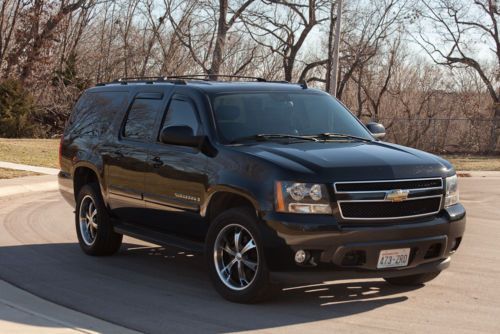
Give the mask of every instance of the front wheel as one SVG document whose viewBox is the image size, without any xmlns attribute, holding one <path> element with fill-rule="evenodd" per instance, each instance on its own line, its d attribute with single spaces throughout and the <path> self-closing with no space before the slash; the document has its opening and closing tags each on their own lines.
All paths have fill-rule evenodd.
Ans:
<svg viewBox="0 0 500 334">
<path fill-rule="evenodd" d="M 263 245 L 257 227 L 257 219 L 251 211 L 245 208 L 236 208 L 225 211 L 214 220 L 209 229 L 206 241 L 206 256 L 210 277 L 217 292 L 229 301 L 241 303 L 250 303 L 260 301 L 269 296 L 270 289 L 269 276 L 265 261 Z"/>
<path fill-rule="evenodd" d="M 386 281 L 392 285 L 403 286 L 412 286 L 421 285 L 434 279 L 440 274 L 440 270 L 436 272 L 432 272 L 426 273 L 407 276 L 396 277 L 388 278 L 384 278 Z"/>
</svg>

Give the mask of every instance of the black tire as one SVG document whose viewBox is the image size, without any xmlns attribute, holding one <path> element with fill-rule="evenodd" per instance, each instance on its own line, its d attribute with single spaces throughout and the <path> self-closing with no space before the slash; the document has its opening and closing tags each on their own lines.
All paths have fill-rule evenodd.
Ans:
<svg viewBox="0 0 500 334">
<path fill-rule="evenodd" d="M 123 236 L 114 232 L 112 223 L 102 198 L 98 184 L 92 183 L 83 186 L 78 193 L 75 214 L 75 223 L 77 235 L 81 249 L 88 255 L 97 256 L 107 256 L 112 255 L 118 251 L 121 245 Z M 90 201 L 93 201 L 95 216 L 92 220 L 98 227 L 91 229 L 95 232 L 91 234 L 89 229 L 85 229 L 80 221 L 80 214 L 85 214 L 86 209 Z M 82 210 L 82 204 L 84 207 Z"/>
<path fill-rule="evenodd" d="M 216 291 L 224 298 L 232 302 L 241 303 L 253 303 L 261 301 L 270 297 L 273 290 L 269 280 L 269 273 L 266 265 L 262 240 L 257 227 L 257 219 L 254 212 L 244 207 L 230 209 L 217 216 L 211 224 L 206 239 L 205 253 L 209 274 Z M 224 256 L 231 258 L 231 255 L 222 251 L 218 252 L 215 249 L 216 242 L 223 242 L 228 245 L 221 236 L 231 232 L 233 228 L 236 235 L 238 228 L 244 238 L 248 241 L 239 243 L 243 246 L 243 243 L 249 244 L 248 240 L 253 239 L 255 246 L 251 251 L 244 252 L 244 247 L 239 247 L 240 251 L 236 252 L 239 256 L 240 260 L 231 267 L 236 266 L 237 275 L 240 275 L 240 265 L 243 267 L 245 280 L 250 280 L 247 285 L 238 290 L 232 288 L 224 283 L 221 275 L 229 273 L 229 279 L 226 281 L 230 286 L 234 280 L 231 279 L 235 273 L 231 276 L 231 269 L 227 271 L 220 270 L 221 274 L 219 274 L 219 269 L 221 265 L 219 261 Z M 242 263 L 257 263 L 256 271 L 251 271 L 251 267 L 247 267 Z M 231 251 L 238 249 L 235 245 L 235 237 Z M 235 254 L 232 259 L 237 259 Z M 222 257 L 217 254 L 224 254 Z M 241 276 L 239 276 L 240 282 L 241 285 Z M 218 238 L 220 234 L 222 239 Z"/>
<path fill-rule="evenodd" d="M 399 286 L 416 286 L 421 285 L 434 279 L 440 274 L 440 270 L 436 272 L 432 272 L 406 276 L 388 278 L 384 278 L 389 284 Z"/>
</svg>

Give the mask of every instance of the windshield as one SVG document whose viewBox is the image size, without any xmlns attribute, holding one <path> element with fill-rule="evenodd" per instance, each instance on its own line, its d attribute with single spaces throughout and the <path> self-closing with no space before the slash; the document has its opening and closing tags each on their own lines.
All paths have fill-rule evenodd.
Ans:
<svg viewBox="0 0 500 334">
<path fill-rule="evenodd" d="M 217 95 L 212 100 L 216 124 L 220 135 L 224 141 L 229 143 L 241 138 L 249 137 L 261 134 L 273 134 L 303 136 L 313 136 L 325 133 L 335 133 L 364 138 L 370 140 L 374 139 L 369 133 L 345 107 L 329 95 L 305 93 L 261 92 L 257 93 L 240 93 Z"/>
</svg>

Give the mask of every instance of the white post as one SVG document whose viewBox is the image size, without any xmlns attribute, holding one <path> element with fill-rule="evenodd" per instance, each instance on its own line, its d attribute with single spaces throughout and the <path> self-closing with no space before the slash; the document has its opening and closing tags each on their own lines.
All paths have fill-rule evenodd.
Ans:
<svg viewBox="0 0 500 334">
<path fill-rule="evenodd" d="M 342 4 L 342 0 L 335 0 L 337 1 L 332 0 L 332 7 L 336 1 L 337 5 L 337 15 L 335 25 L 335 34 L 333 44 L 332 58 L 333 56 L 332 62 L 330 78 L 330 94 L 336 97 L 337 89 L 338 72 L 340 36 L 341 28 Z"/>
</svg>

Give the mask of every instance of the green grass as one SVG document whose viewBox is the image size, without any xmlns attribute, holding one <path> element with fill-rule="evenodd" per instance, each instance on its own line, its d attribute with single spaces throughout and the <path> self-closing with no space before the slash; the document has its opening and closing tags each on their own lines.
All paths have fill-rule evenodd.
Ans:
<svg viewBox="0 0 500 334">
<path fill-rule="evenodd" d="M 38 166 L 57 168 L 58 166 L 58 159 L 59 139 L 0 139 L 0 161 L 4 161 L 16 163 Z"/>
<path fill-rule="evenodd" d="M 35 172 L 17 170 L 0 168 L 0 179 L 10 179 L 20 177 L 31 176 L 40 175 L 37 173 L 33 173 Z"/>
<path fill-rule="evenodd" d="M 444 155 L 443 157 L 451 162 L 454 166 L 457 171 L 500 171 L 500 156 L 479 156 L 451 155 Z"/>
</svg>

